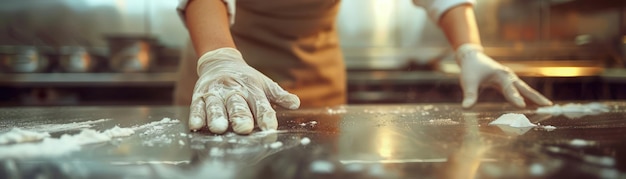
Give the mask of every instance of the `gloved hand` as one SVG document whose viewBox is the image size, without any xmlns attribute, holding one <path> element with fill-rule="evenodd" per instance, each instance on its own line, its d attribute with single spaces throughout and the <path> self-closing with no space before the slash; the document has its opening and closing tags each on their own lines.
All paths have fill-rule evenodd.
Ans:
<svg viewBox="0 0 626 179">
<path fill-rule="evenodd" d="M 457 49 L 456 58 L 457 62 L 461 68 L 460 80 L 464 95 L 462 106 L 467 109 L 476 103 L 478 96 L 478 88 L 483 84 L 489 84 L 498 87 L 507 100 L 516 106 L 522 108 L 526 106 L 523 97 L 527 98 L 535 103 L 539 105 L 552 105 L 552 102 L 532 88 L 530 87 L 508 68 L 500 64 L 484 54 L 482 46 L 471 44 L 464 44 Z"/>
<path fill-rule="evenodd" d="M 277 129 L 278 124 L 275 111 L 271 106 L 270 101 L 288 109 L 297 109 L 300 104 L 299 97 L 284 90 L 276 83 L 255 69 L 246 64 L 242 56 L 239 51 L 233 48 L 221 48 L 206 53 L 199 58 L 197 68 L 199 78 L 195 85 L 190 108 L 190 113 L 189 126 L 191 130 L 197 130 L 205 126 L 207 126 L 211 132 L 220 134 L 225 132 L 230 124 L 234 132 L 241 134 L 247 134 L 253 131 L 255 120 L 258 127 L 262 130 L 268 130 Z"/>
</svg>

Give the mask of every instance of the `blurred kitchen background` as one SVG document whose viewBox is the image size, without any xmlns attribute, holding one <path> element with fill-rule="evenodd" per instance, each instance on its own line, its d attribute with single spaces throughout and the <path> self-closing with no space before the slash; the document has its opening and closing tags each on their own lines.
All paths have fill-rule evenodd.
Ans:
<svg viewBox="0 0 626 179">
<path fill-rule="evenodd" d="M 175 9 L 179 0 L 0 0 L 0 106 L 95 105 L 170 105 L 180 51 L 189 37 Z M 620 0 L 477 0 L 476 12 L 482 38 L 487 54 L 515 70 L 527 82 L 552 100 L 599 100 L 626 99 L 626 1 Z M 348 70 L 349 103 L 372 103 L 461 102 L 462 95 L 457 76 L 459 70 L 453 59 L 453 54 L 443 35 L 422 9 L 414 6 L 410 0 L 343 0 L 338 21 L 341 42 Z M 496 90 L 486 89 L 481 92 L 480 101 L 505 101 Z"/>
</svg>

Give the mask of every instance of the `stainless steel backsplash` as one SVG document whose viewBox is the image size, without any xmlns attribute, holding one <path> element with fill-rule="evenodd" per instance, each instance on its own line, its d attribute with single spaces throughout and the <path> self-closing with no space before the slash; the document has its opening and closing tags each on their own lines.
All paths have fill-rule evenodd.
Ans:
<svg viewBox="0 0 626 179">
<path fill-rule="evenodd" d="M 622 38 L 626 33 L 625 27 L 626 17 L 624 1 L 606 0 L 478 0 L 476 8 L 478 22 L 483 42 L 489 54 L 497 58 L 506 59 L 601 59 L 610 64 L 623 65 L 625 46 Z M 0 45 L 39 45 L 60 46 L 67 45 L 106 46 L 105 34 L 130 34 L 151 35 L 157 37 L 162 44 L 173 47 L 183 47 L 188 39 L 188 35 L 175 10 L 178 0 L 0 0 Z M 346 56 L 359 56 L 408 54 L 401 57 L 428 60 L 439 57 L 450 52 L 444 36 L 435 23 L 431 22 L 421 8 L 414 6 L 410 0 L 343 0 L 338 19 L 341 43 Z"/>
<path fill-rule="evenodd" d="M 187 34 L 175 10 L 178 0 L 0 0 L 0 45 L 48 45 L 52 46 L 73 45 L 106 46 L 104 36 L 108 34 L 123 34 L 152 35 L 157 37 L 165 44 L 176 46 L 182 46 Z"/>
</svg>

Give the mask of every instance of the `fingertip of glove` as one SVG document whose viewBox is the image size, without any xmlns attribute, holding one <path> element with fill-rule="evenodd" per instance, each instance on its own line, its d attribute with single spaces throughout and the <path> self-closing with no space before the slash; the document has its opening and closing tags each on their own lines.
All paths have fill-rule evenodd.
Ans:
<svg viewBox="0 0 626 179">
<path fill-rule="evenodd" d="M 254 127 L 254 123 L 250 120 L 253 120 L 248 118 L 242 117 L 235 117 L 230 119 L 231 121 L 231 126 L 234 132 L 240 134 L 248 134 L 252 132 Z"/>
<path fill-rule="evenodd" d="M 237 128 L 233 128 L 233 131 L 238 134 L 250 134 L 253 130 L 253 128 L 251 127 L 235 127 Z"/>
<path fill-rule="evenodd" d="M 256 118 L 257 120 L 257 124 L 260 129 L 264 131 L 267 130 L 276 129 L 278 125 L 277 117 L 276 116 L 276 112 L 273 110 L 268 110 L 270 111 L 265 111 L 258 114 L 257 114 Z"/>
<path fill-rule="evenodd" d="M 525 103 L 523 98 L 519 95 L 514 95 L 513 97 L 512 95 L 512 100 L 511 100 L 514 105 L 520 108 L 524 108 L 526 107 L 526 103 Z"/>
<path fill-rule="evenodd" d="M 463 100 L 462 105 L 462 107 L 468 109 L 466 108 L 471 108 L 475 103 L 475 101 L 473 100 L 465 99 L 467 100 Z"/>
<path fill-rule="evenodd" d="M 228 121 L 224 118 L 223 117 L 221 118 L 213 119 L 209 125 L 209 129 L 212 133 L 221 134 L 225 132 L 227 130 L 228 126 Z"/>
<path fill-rule="evenodd" d="M 203 120 L 204 122 L 204 120 L 198 117 L 191 117 L 189 120 L 189 126 L 190 130 L 196 131 L 197 130 L 198 130 L 203 127 L 204 124 Z"/>
<path fill-rule="evenodd" d="M 554 103 L 550 100 L 546 99 L 542 99 L 538 104 L 544 106 L 552 106 L 553 104 Z"/>
<path fill-rule="evenodd" d="M 475 104 L 477 99 L 476 95 L 470 94 L 466 94 L 464 100 L 462 102 L 462 107 L 465 108 L 470 108 Z"/>
<path fill-rule="evenodd" d="M 258 127 L 263 131 L 267 131 L 276 130 L 278 126 L 278 123 L 276 122 L 267 122 L 269 123 L 265 123 L 264 125 Z"/>
<path fill-rule="evenodd" d="M 293 94 L 289 94 L 281 97 L 277 102 L 278 103 L 283 107 L 290 109 L 298 109 L 301 103 L 299 97 Z"/>
</svg>

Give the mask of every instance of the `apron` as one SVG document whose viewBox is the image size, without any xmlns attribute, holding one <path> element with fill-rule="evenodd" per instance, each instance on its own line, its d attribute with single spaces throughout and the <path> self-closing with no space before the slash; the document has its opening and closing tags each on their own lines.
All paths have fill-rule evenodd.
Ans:
<svg viewBox="0 0 626 179">
<path fill-rule="evenodd" d="M 230 28 L 234 41 L 247 63 L 269 77 L 286 90 L 300 97 L 302 108 L 342 105 L 346 103 L 346 71 L 339 45 L 337 33 L 336 18 L 339 8 L 339 0 L 274 0 L 270 1 L 248 0 L 238 0 L 236 6 L 235 24 Z M 174 104 L 179 105 L 190 105 L 193 88 L 198 77 L 195 71 L 197 58 L 189 42 L 183 53 L 179 68 L 179 74 L 174 93 Z"/>
</svg>

